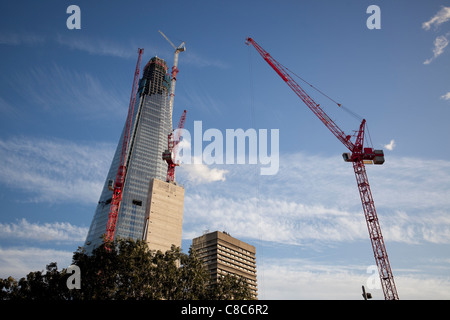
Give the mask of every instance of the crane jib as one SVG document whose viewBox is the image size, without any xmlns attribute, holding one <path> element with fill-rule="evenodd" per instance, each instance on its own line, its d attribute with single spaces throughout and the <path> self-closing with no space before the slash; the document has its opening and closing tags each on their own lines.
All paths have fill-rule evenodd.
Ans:
<svg viewBox="0 0 450 320">
<path fill-rule="evenodd" d="M 273 68 L 284 81 L 287 82 L 289 81 L 286 76 L 282 73 L 280 71 L 271 61 L 267 56 L 270 56 L 268 55 L 264 58 L 268 64 Z"/>
</svg>

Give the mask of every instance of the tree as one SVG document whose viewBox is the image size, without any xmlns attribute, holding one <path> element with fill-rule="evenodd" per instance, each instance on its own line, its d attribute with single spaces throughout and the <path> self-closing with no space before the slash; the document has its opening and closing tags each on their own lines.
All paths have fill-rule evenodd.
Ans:
<svg viewBox="0 0 450 320">
<path fill-rule="evenodd" d="M 226 274 L 226 275 L 217 279 L 217 283 L 211 286 L 209 300 L 246 300 L 253 299 L 250 289 L 245 279 L 241 277 L 235 276 L 230 274 Z"/>
<path fill-rule="evenodd" d="M 0 298 L 3 300 L 16 300 L 20 299 L 35 300 L 40 300 L 44 299 L 49 300 L 64 300 L 69 298 L 70 293 L 66 285 L 66 274 L 64 270 L 60 272 L 57 269 L 57 264 L 53 262 L 46 265 L 46 272 L 41 271 L 31 272 L 25 277 L 17 281 L 12 277 L 0 280 Z"/>
<path fill-rule="evenodd" d="M 67 283 L 70 273 L 65 269 L 58 271 L 56 263 L 50 263 L 46 268 L 46 272 L 41 271 L 31 272 L 25 277 L 17 281 L 11 277 L 0 279 L 0 299 L 5 300 L 25 299 L 31 300 L 161 300 L 234 299 L 251 299 L 250 291 L 246 283 L 243 279 L 227 276 L 216 283 L 212 284 L 208 272 L 194 251 L 190 249 L 188 254 L 182 253 L 180 248 L 174 246 L 164 253 L 160 251 L 151 251 L 144 240 L 119 239 L 112 242 L 108 242 L 101 245 L 88 255 L 81 246 L 73 255 L 72 263 L 80 268 L 81 288 L 68 290 Z"/>
</svg>

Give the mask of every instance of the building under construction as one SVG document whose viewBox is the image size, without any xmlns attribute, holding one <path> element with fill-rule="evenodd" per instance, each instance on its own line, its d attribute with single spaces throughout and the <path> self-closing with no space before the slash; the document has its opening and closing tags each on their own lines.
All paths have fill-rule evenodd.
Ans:
<svg viewBox="0 0 450 320">
<path fill-rule="evenodd" d="M 143 72 L 136 88 L 137 93 L 134 104 L 130 103 L 130 125 L 125 124 L 113 159 L 86 239 L 85 246 L 87 252 L 101 244 L 111 217 L 111 204 L 115 190 L 115 181 L 118 171 L 122 167 L 126 168 L 126 174 L 120 189 L 120 200 L 115 217 L 114 231 L 110 240 L 118 238 L 130 238 L 136 240 L 144 238 L 153 244 L 152 249 L 167 249 L 173 244 L 181 247 L 181 232 L 183 212 L 184 188 L 175 185 L 169 186 L 166 180 L 168 167 L 166 162 L 162 159 L 162 155 L 167 148 L 168 136 L 172 131 L 172 124 L 170 100 L 171 78 L 168 73 L 168 67 L 165 60 L 153 56 L 143 68 Z M 174 212 L 166 212 L 171 218 L 164 220 L 162 211 L 156 208 L 163 206 L 161 195 L 162 190 L 168 190 L 169 194 L 173 193 L 175 187 L 177 196 L 168 201 L 172 204 L 166 208 L 174 208 Z M 158 221 L 160 228 L 176 230 L 172 237 L 166 235 L 164 240 L 153 240 L 151 234 L 162 234 L 152 226 L 148 226 L 146 222 L 155 223 Z M 135 77 L 139 75 L 139 70 L 141 53 L 140 51 Z M 151 199 L 155 191 L 158 199 Z M 171 226 L 163 226 L 163 222 L 171 224 Z M 154 212 L 157 218 L 149 217 Z M 153 206 L 149 205 L 158 202 Z"/>
</svg>

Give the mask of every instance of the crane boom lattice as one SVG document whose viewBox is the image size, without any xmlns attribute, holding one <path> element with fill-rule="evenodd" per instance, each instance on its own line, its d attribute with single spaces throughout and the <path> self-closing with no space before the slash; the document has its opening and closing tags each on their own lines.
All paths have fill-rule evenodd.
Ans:
<svg viewBox="0 0 450 320">
<path fill-rule="evenodd" d="M 126 161 L 129 141 L 132 121 L 133 121 L 134 108 L 138 86 L 139 75 L 140 71 L 141 59 L 144 49 L 138 49 L 138 59 L 135 70 L 132 89 L 127 117 L 123 136 L 120 161 L 114 184 L 113 191 L 106 229 L 105 238 L 105 242 L 109 242 L 114 240 L 118 215 L 122 198 L 122 193 L 127 171 L 126 165 Z"/>
</svg>

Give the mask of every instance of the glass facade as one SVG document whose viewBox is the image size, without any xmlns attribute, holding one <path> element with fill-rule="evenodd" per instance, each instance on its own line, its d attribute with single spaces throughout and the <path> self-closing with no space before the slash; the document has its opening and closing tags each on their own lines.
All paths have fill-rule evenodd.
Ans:
<svg viewBox="0 0 450 320">
<path fill-rule="evenodd" d="M 167 174 L 167 165 L 162 159 L 162 154 L 167 147 L 167 138 L 172 129 L 172 121 L 170 117 L 169 102 L 170 78 L 167 73 L 167 66 L 164 60 L 154 57 L 147 64 L 144 68 L 143 75 L 139 83 L 138 95 L 134 109 L 132 126 L 126 161 L 127 165 L 127 171 L 116 228 L 115 237 L 141 239 L 143 233 L 148 190 L 150 179 L 154 178 L 165 181 Z M 88 252 L 102 242 L 102 236 L 105 232 L 113 192 L 108 187 L 110 181 L 114 181 L 118 170 L 124 132 L 123 131 L 111 164 L 86 240 L 85 247 Z"/>
</svg>

